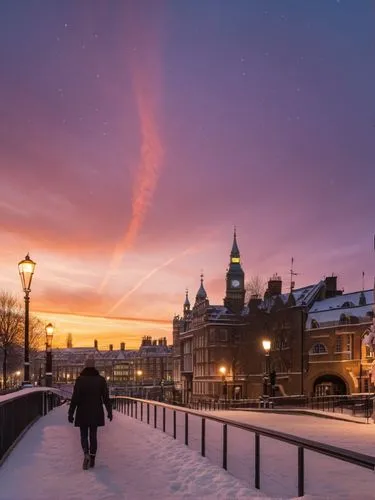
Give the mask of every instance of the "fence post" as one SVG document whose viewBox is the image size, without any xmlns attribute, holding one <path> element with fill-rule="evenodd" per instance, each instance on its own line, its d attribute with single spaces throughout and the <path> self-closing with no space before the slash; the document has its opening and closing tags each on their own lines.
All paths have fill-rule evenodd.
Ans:
<svg viewBox="0 0 375 500">
<path fill-rule="evenodd" d="M 141 402 L 141 420 L 143 423 L 143 402 Z"/>
<path fill-rule="evenodd" d="M 304 450 L 303 446 L 299 446 L 298 449 L 298 496 L 300 497 L 304 496 Z"/>
<path fill-rule="evenodd" d="M 256 489 L 260 489 L 260 435 L 257 433 L 255 433 L 255 487 Z"/>
<path fill-rule="evenodd" d="M 227 469 L 227 424 L 224 424 L 223 427 L 223 467 L 226 471 Z"/>
<path fill-rule="evenodd" d="M 148 402 L 147 404 L 147 424 L 151 423 L 150 422 L 150 406 Z"/>
<path fill-rule="evenodd" d="M 135 401 L 135 419 L 138 419 L 138 401 Z"/>
<path fill-rule="evenodd" d="M 134 401 L 132 400 L 130 400 L 130 416 L 133 417 L 133 411 Z"/>
<path fill-rule="evenodd" d="M 166 409 L 167 408 L 163 407 L 163 432 L 167 431 L 166 430 Z"/>
<path fill-rule="evenodd" d="M 185 445 L 188 446 L 188 413 L 185 413 Z"/>
<path fill-rule="evenodd" d="M 154 408 L 154 428 L 158 427 L 157 426 L 157 406 L 155 403 Z"/>
<path fill-rule="evenodd" d="M 201 427 L 201 454 L 204 458 L 205 454 L 205 418 L 202 418 Z"/>
<path fill-rule="evenodd" d="M 173 438 L 176 439 L 176 410 L 173 410 Z"/>
</svg>

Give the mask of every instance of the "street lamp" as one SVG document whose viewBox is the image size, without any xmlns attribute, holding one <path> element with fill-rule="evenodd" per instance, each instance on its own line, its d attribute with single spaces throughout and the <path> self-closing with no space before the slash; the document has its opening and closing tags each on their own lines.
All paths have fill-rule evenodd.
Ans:
<svg viewBox="0 0 375 500">
<path fill-rule="evenodd" d="M 19 385 L 19 380 L 21 373 L 22 372 L 18 370 L 17 372 L 16 370 L 16 384 L 18 388 Z"/>
<path fill-rule="evenodd" d="M 139 388 L 139 392 L 141 396 L 142 397 L 143 397 L 143 393 L 142 380 L 141 378 L 143 374 L 143 371 L 140 369 L 139 368 L 136 372 L 136 378 L 140 387 Z"/>
<path fill-rule="evenodd" d="M 227 389 L 226 374 L 227 370 L 225 366 L 220 366 L 219 371 L 222 375 L 222 388 L 223 386 L 222 392 L 225 399 L 226 401 L 227 399 Z"/>
<path fill-rule="evenodd" d="M 269 395 L 268 384 L 269 386 L 270 380 L 270 355 L 271 341 L 269 340 L 263 340 L 262 343 L 266 358 L 266 376 L 265 378 L 266 380 L 264 384 L 263 391 L 264 395 Z"/>
<path fill-rule="evenodd" d="M 52 345 L 54 326 L 50 323 L 46 325 L 46 373 L 45 371 L 46 377 L 46 386 L 51 388 L 52 384 Z"/>
<path fill-rule="evenodd" d="M 30 259 L 29 254 L 27 254 L 24 260 L 20 261 L 18 265 L 22 286 L 25 294 L 24 298 L 25 302 L 25 311 L 24 346 L 24 377 L 23 386 L 30 386 L 30 372 L 29 349 L 29 305 L 30 299 L 29 295 L 31 290 L 30 287 L 36 264 L 35 262 Z"/>
</svg>

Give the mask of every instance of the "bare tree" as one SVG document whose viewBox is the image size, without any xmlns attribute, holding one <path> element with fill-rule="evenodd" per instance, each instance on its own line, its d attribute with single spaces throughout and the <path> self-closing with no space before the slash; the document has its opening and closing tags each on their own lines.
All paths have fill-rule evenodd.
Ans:
<svg viewBox="0 0 375 500">
<path fill-rule="evenodd" d="M 8 357 L 11 351 L 20 340 L 23 324 L 22 305 L 16 297 L 9 293 L 4 291 L 0 291 L 0 351 L 2 355 L 3 388 L 7 388 L 7 367 Z"/>
<path fill-rule="evenodd" d="M 250 299 L 251 297 L 255 297 L 260 298 L 264 295 L 266 288 L 266 283 L 263 278 L 262 278 L 258 275 L 251 277 L 250 278 L 245 285 L 246 293 L 245 298 L 246 304 Z"/>
<path fill-rule="evenodd" d="M 44 323 L 36 316 L 31 316 L 29 323 L 29 346 L 32 351 L 36 351 L 45 345 L 45 335 L 46 335 Z"/>
</svg>

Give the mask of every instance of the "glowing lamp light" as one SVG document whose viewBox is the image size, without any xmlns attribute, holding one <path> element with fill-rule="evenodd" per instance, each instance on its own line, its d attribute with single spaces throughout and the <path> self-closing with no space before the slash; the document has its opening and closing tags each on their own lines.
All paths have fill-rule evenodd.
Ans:
<svg viewBox="0 0 375 500">
<path fill-rule="evenodd" d="M 29 254 L 27 254 L 24 260 L 20 261 L 18 265 L 20 277 L 21 277 L 22 286 L 25 293 L 30 291 L 31 283 L 35 268 L 36 264 L 35 262 L 30 259 Z"/>
<path fill-rule="evenodd" d="M 224 366 L 222 366 L 219 368 L 219 372 L 223 375 L 227 374 L 226 373 L 226 367 Z"/>
<path fill-rule="evenodd" d="M 263 340 L 262 343 L 263 347 L 266 352 L 269 352 L 271 347 L 271 341 L 269 340 Z"/>
<path fill-rule="evenodd" d="M 52 345 L 53 336 L 54 328 L 52 324 L 50 323 L 46 325 L 46 339 L 47 347 L 51 347 Z"/>
<path fill-rule="evenodd" d="M 137 370 L 136 374 L 137 372 L 137 376 L 142 376 L 143 375 L 143 371 L 141 370 Z"/>
</svg>

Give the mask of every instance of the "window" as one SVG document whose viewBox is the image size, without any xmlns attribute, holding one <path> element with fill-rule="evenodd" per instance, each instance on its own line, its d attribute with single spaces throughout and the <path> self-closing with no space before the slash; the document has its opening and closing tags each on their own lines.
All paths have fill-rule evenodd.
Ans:
<svg viewBox="0 0 375 500">
<path fill-rule="evenodd" d="M 228 339 L 228 334 L 227 329 L 220 329 L 218 333 L 217 331 L 217 340 L 222 342 L 226 342 Z"/>
<path fill-rule="evenodd" d="M 336 337 L 336 341 L 335 352 L 342 352 L 342 337 L 343 336 L 339 335 L 337 336 Z"/>
<path fill-rule="evenodd" d="M 312 355 L 321 354 L 327 354 L 328 352 L 328 351 L 325 345 L 321 343 L 317 343 L 313 345 L 309 352 L 309 354 L 314 354 Z"/>
</svg>

